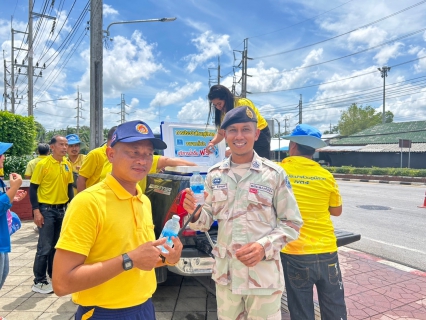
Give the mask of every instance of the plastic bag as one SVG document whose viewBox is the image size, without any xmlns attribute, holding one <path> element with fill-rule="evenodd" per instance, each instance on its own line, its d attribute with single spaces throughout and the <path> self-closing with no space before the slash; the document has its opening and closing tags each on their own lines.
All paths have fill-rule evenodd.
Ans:
<svg viewBox="0 0 426 320">
<path fill-rule="evenodd" d="M 21 223 L 20 219 L 16 213 L 9 210 L 7 212 L 7 219 L 9 231 L 9 235 L 11 235 L 21 228 Z"/>
</svg>

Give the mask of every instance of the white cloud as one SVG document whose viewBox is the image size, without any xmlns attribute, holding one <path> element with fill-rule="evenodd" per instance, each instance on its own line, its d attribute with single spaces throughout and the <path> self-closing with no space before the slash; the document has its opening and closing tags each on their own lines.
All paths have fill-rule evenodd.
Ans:
<svg viewBox="0 0 426 320">
<path fill-rule="evenodd" d="M 368 26 L 370 27 L 360 29 L 353 32 L 349 35 L 348 40 L 349 44 L 354 47 L 359 44 L 368 44 L 368 48 L 374 46 L 384 42 L 387 36 L 387 32 L 375 26 Z"/>
<path fill-rule="evenodd" d="M 379 65 L 383 65 L 385 64 L 392 58 L 394 59 L 399 56 L 403 54 L 399 50 L 405 45 L 401 42 L 397 42 L 390 45 L 384 46 L 374 57 L 374 58 Z"/>
<path fill-rule="evenodd" d="M 110 5 L 104 3 L 103 6 L 103 16 L 105 17 L 114 16 L 119 14 L 119 12 Z"/>
<path fill-rule="evenodd" d="M 422 60 L 421 58 L 415 66 L 415 69 L 417 73 L 418 73 L 422 72 L 426 70 L 426 58 L 423 58 Z M 419 58 L 424 57 L 426 56 L 426 49 L 424 48 L 422 48 L 417 54 L 418 59 Z"/>
<path fill-rule="evenodd" d="M 199 97 L 197 100 L 193 100 L 185 104 L 182 108 L 178 113 L 177 116 L 180 121 L 188 123 L 189 122 L 196 122 L 200 123 L 204 122 L 204 124 L 207 120 L 209 110 L 209 106 L 208 101 Z"/>
<path fill-rule="evenodd" d="M 182 101 L 196 92 L 201 88 L 201 82 L 195 82 L 193 83 L 188 83 L 180 88 L 176 88 L 174 92 L 164 91 L 158 92 L 155 96 L 155 98 L 151 101 L 150 106 L 153 107 L 161 106 L 165 106 L 177 103 Z"/>
<path fill-rule="evenodd" d="M 194 71 L 197 67 L 206 61 L 214 57 L 220 56 L 224 49 L 230 50 L 229 35 L 221 35 L 213 34 L 209 31 L 206 31 L 196 38 L 192 40 L 196 47 L 199 53 L 197 54 L 190 54 L 183 59 L 189 61 L 189 65 L 188 63 L 187 69 L 190 73 Z"/>
<path fill-rule="evenodd" d="M 418 53 L 421 49 L 422 48 L 418 46 L 414 46 L 410 45 L 408 51 L 407 50 L 408 54 L 409 54 L 413 55 Z"/>
</svg>

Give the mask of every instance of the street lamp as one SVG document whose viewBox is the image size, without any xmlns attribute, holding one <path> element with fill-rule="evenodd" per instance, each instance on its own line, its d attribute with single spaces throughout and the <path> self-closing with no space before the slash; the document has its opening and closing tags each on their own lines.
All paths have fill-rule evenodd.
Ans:
<svg viewBox="0 0 426 320">
<path fill-rule="evenodd" d="M 109 29 L 112 25 L 119 24 L 127 24 L 136 23 L 155 22 L 171 22 L 176 20 L 178 18 L 174 17 L 171 17 L 173 18 L 166 18 L 152 19 L 138 20 L 124 21 L 118 22 L 114 22 L 109 24 L 106 30 L 103 30 L 104 33 L 106 33 L 106 37 L 110 37 L 110 34 Z M 113 40 L 111 37 L 110 40 Z"/>
<path fill-rule="evenodd" d="M 47 102 L 62 100 L 71 100 L 73 99 L 65 98 L 59 98 L 57 99 L 47 100 L 41 101 L 37 101 L 34 105 L 34 109 L 35 109 L 38 103 Z"/>
<path fill-rule="evenodd" d="M 384 125 L 385 121 L 385 79 L 387 76 L 387 72 L 390 71 L 391 67 L 383 66 L 382 68 L 378 68 L 378 69 L 381 73 L 381 77 L 383 78 L 383 107 L 382 122 Z"/>
<path fill-rule="evenodd" d="M 278 137 L 279 143 L 278 160 L 280 160 L 280 151 L 281 153 L 280 146 L 280 123 L 277 119 L 273 118 L 271 119 L 274 120 L 277 122 L 278 126 Z"/>
</svg>

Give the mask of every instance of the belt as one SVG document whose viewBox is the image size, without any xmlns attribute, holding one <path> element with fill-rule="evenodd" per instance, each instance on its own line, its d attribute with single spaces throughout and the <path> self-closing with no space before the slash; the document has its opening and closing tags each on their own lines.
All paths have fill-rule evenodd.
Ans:
<svg viewBox="0 0 426 320">
<path fill-rule="evenodd" d="M 64 209 L 66 206 L 66 204 L 51 204 L 39 203 L 39 205 L 48 206 L 46 207 L 57 209 Z"/>
</svg>

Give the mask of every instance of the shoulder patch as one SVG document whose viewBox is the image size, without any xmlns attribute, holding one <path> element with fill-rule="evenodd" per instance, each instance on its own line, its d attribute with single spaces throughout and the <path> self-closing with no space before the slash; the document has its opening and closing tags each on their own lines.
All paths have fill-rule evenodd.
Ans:
<svg viewBox="0 0 426 320">
<path fill-rule="evenodd" d="M 273 169 L 278 172 L 281 172 L 285 170 L 278 164 L 272 161 L 265 158 L 263 158 L 264 162 L 263 160 L 264 165 L 265 165 Z"/>
</svg>

